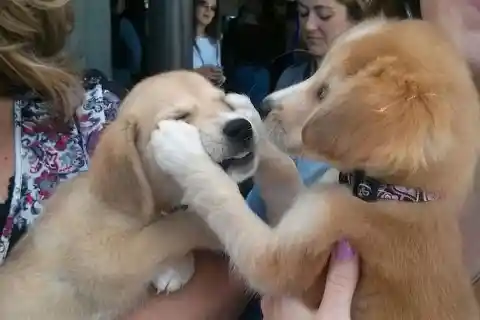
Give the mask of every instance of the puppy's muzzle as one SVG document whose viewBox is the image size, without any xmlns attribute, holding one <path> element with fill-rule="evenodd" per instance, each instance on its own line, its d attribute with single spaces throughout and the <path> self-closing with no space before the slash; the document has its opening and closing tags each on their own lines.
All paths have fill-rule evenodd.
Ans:
<svg viewBox="0 0 480 320">
<path fill-rule="evenodd" d="M 229 145 L 229 148 L 234 155 L 227 158 L 220 162 L 220 164 L 225 170 L 234 167 L 241 167 L 250 164 L 254 159 L 254 149 L 255 145 L 254 136 L 254 131 L 251 123 L 247 120 L 243 118 L 238 118 L 228 121 L 223 128 L 223 133 Z"/>
<path fill-rule="evenodd" d="M 251 124 L 248 120 L 241 118 L 238 119 L 230 120 L 225 125 L 223 129 L 223 133 L 230 143 L 236 147 L 234 148 L 238 148 L 251 149 L 253 142 L 253 129 Z"/>
</svg>

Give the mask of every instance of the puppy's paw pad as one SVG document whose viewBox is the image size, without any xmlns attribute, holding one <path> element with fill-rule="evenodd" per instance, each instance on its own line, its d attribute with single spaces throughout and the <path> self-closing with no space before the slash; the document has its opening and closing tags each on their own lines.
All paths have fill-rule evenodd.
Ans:
<svg viewBox="0 0 480 320">
<path fill-rule="evenodd" d="M 153 283 L 157 290 L 157 293 L 171 293 L 180 290 L 184 285 L 188 283 L 193 276 L 195 271 L 194 262 L 193 257 L 187 257 L 178 263 L 169 265 L 164 267 L 157 275 L 153 282 Z"/>
<path fill-rule="evenodd" d="M 191 278 L 181 278 L 183 276 L 173 270 L 170 270 L 170 272 L 166 272 L 158 275 L 154 282 L 154 286 L 156 287 L 158 294 L 165 292 L 165 293 L 169 293 L 177 291 L 183 287 Z"/>
</svg>

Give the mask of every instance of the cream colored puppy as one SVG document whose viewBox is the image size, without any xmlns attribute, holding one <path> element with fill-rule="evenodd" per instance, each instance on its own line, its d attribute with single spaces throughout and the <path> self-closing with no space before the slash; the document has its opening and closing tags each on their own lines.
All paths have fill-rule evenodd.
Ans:
<svg viewBox="0 0 480 320">
<path fill-rule="evenodd" d="M 234 184 L 252 176 L 258 164 L 258 141 L 262 125 L 248 98 L 236 94 L 226 95 L 196 73 L 182 71 L 163 74 L 147 79 L 135 87 L 125 100 L 117 119 L 107 127 L 101 138 L 91 162 L 89 171 L 68 182 L 61 184 L 51 198 L 45 202 L 41 218 L 13 250 L 0 270 L 0 320 L 84 320 L 88 319 L 107 320 L 113 319 L 135 307 L 147 294 L 147 288 L 153 278 L 160 291 L 175 291 L 188 281 L 194 273 L 193 259 L 190 253 L 194 248 L 223 249 L 216 237 L 197 215 L 184 213 L 180 205 L 183 194 L 181 188 L 158 168 L 152 154 L 151 134 L 157 127 L 157 122 L 163 119 L 183 119 L 199 129 L 201 142 L 210 160 L 218 164 Z M 195 166 L 195 159 L 191 159 L 190 166 Z M 197 141 L 193 141 L 192 148 L 196 147 Z"/>
</svg>

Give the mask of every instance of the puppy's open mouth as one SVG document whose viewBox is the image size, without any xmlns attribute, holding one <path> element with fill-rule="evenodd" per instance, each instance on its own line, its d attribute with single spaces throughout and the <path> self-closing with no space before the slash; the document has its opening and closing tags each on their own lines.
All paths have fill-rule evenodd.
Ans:
<svg viewBox="0 0 480 320">
<path fill-rule="evenodd" d="M 254 159 L 254 152 L 252 151 L 245 151 L 234 156 L 223 160 L 218 164 L 225 170 L 229 169 L 230 167 L 234 167 L 245 166 L 251 163 Z"/>
</svg>

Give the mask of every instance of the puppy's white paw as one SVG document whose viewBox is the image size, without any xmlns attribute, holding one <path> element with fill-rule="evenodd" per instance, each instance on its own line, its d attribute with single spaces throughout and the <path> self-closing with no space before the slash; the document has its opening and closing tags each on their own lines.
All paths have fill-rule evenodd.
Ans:
<svg viewBox="0 0 480 320">
<path fill-rule="evenodd" d="M 183 121 L 177 120 L 163 120 L 158 123 L 158 129 L 154 130 L 151 135 L 150 145 L 152 149 L 154 158 L 158 166 L 166 172 L 175 176 L 182 174 L 188 174 L 193 165 L 196 161 L 205 159 L 209 160 L 209 157 L 204 148 L 201 141 L 200 134 L 197 128 Z"/>
<path fill-rule="evenodd" d="M 187 284 L 193 276 L 195 271 L 194 258 L 192 254 L 188 254 L 188 255 L 178 260 L 173 261 L 170 263 L 162 267 L 153 282 L 153 283 L 157 290 L 157 293 L 171 293 L 177 291 Z"/>
</svg>

